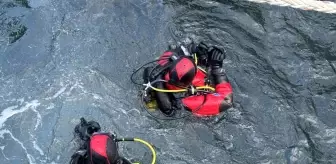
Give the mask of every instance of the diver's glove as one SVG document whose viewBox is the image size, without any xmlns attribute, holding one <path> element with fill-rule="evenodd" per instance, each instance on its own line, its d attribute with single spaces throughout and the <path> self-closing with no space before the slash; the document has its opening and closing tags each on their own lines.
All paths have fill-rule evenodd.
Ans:
<svg viewBox="0 0 336 164">
<path fill-rule="evenodd" d="M 195 52 L 197 56 L 197 57 L 201 59 L 202 61 L 202 59 L 206 59 L 208 56 L 208 52 L 209 48 L 205 43 L 201 42 L 198 44 L 192 43 L 187 46 L 190 53 L 194 54 Z"/>
<path fill-rule="evenodd" d="M 217 67 L 222 67 L 223 61 L 226 57 L 226 56 L 223 49 L 221 49 L 217 47 L 211 47 L 208 54 L 208 58 L 209 64 L 212 68 Z"/>
<path fill-rule="evenodd" d="M 101 128 L 98 122 L 92 121 L 87 122 L 84 118 L 79 119 L 81 120 L 80 124 L 78 124 L 75 128 L 75 133 L 78 134 L 81 139 L 86 141 L 91 137 L 94 132 L 99 132 Z"/>
<path fill-rule="evenodd" d="M 206 64 L 207 61 L 209 48 L 205 43 L 201 42 L 198 44 L 192 43 L 187 46 L 188 51 L 192 54 L 195 54 L 195 52 L 198 59 L 199 62 L 200 60 L 200 64 Z"/>
</svg>

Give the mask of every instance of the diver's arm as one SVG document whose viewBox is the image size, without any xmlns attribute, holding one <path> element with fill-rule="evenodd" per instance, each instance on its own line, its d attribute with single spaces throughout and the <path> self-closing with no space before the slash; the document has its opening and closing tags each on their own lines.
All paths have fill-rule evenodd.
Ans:
<svg viewBox="0 0 336 164">
<path fill-rule="evenodd" d="M 196 114 L 203 115 L 203 116 L 216 115 L 225 110 L 229 109 L 232 105 L 233 99 L 232 88 L 230 84 L 227 79 L 224 69 L 220 67 L 212 67 L 211 74 L 213 77 L 215 85 L 215 89 L 216 93 L 212 94 L 202 95 L 190 96 L 182 99 L 182 102 L 185 107 L 189 110 Z"/>
<path fill-rule="evenodd" d="M 232 87 L 228 80 L 225 72 L 223 68 L 219 67 L 212 67 L 211 74 L 213 77 L 215 85 L 216 92 L 225 98 L 221 101 L 219 108 L 220 111 L 223 111 L 231 107 L 232 107 L 233 99 L 233 92 Z"/>
<path fill-rule="evenodd" d="M 220 106 L 220 111 L 226 110 L 232 106 L 233 98 L 232 93 L 233 93 L 231 84 L 229 82 L 224 69 L 222 67 L 223 59 L 224 61 L 225 57 L 224 51 L 216 47 L 212 47 L 214 48 L 209 52 L 209 58 L 210 58 L 209 62 L 211 69 L 211 75 L 213 78 L 215 86 L 216 91 L 220 96 L 224 97 L 223 101 L 221 101 Z"/>
<path fill-rule="evenodd" d="M 211 76 L 213 77 L 214 83 L 217 87 L 218 84 L 225 83 L 229 83 L 228 78 L 227 78 L 225 70 L 222 67 L 218 66 L 212 66 L 211 69 Z"/>
</svg>

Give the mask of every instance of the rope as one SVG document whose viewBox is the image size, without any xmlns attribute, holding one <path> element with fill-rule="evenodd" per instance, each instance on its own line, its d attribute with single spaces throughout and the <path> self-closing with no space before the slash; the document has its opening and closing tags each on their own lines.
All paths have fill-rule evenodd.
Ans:
<svg viewBox="0 0 336 164">
<path fill-rule="evenodd" d="M 333 14 L 331 13 L 336 13 L 336 3 L 330 1 L 326 1 L 308 0 L 246 0 L 249 1 L 257 3 L 267 3 L 272 5 L 283 6 L 287 6 L 300 9 L 307 10 L 312 10 L 320 12 L 328 13 Z"/>
</svg>

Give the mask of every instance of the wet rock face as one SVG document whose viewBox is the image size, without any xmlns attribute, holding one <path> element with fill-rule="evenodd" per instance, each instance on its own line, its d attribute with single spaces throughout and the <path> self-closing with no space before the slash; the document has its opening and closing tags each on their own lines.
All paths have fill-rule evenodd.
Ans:
<svg viewBox="0 0 336 164">
<path fill-rule="evenodd" d="M 159 163 L 173 163 L 177 164 L 196 163 L 334 163 L 336 155 L 336 124 L 335 119 L 336 93 L 336 44 L 336 16 L 332 15 L 246 2 L 227 1 L 223 2 L 209 1 L 94 1 L 75 0 L 45 1 L 38 0 L 26 1 L 5 0 L 0 2 L 0 160 L 1 164 L 24 163 L 67 163 L 78 146 L 78 142 L 73 133 L 73 129 L 83 115 L 88 120 L 97 120 L 105 131 L 115 132 L 120 136 L 136 136 L 152 142 L 157 147 Z M 234 88 L 235 107 L 214 118 L 192 118 L 174 121 L 156 121 L 140 108 L 137 98 L 137 89 L 130 83 L 129 76 L 136 67 L 154 58 L 164 51 L 169 42 L 182 41 L 187 37 L 217 45 L 221 45 L 226 49 L 227 58 L 224 62 L 224 67 Z M 141 144 L 119 144 L 121 154 L 136 161 L 150 161 L 150 156 Z"/>
</svg>

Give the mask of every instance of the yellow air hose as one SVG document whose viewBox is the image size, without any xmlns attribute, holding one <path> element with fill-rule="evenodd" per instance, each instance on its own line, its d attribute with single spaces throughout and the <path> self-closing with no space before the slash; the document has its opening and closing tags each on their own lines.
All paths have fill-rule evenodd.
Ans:
<svg viewBox="0 0 336 164">
<path fill-rule="evenodd" d="M 152 154 L 152 160 L 151 164 L 155 164 L 156 162 L 156 154 L 155 150 L 151 144 L 146 141 L 139 138 L 120 138 L 122 139 L 117 139 L 117 141 L 128 141 L 139 142 L 145 145 L 151 150 Z M 134 163 L 131 164 L 141 164 L 138 162 Z"/>
<path fill-rule="evenodd" d="M 197 65 L 198 64 L 198 60 L 195 52 L 194 54 L 195 64 Z"/>
<path fill-rule="evenodd" d="M 196 53 L 194 53 L 195 65 L 196 63 L 197 68 L 204 72 L 205 73 L 207 72 L 202 68 L 198 66 L 197 67 L 198 62 L 198 57 L 197 59 Z"/>
<path fill-rule="evenodd" d="M 138 138 L 134 138 L 134 141 L 139 142 L 145 145 L 151 150 L 152 154 L 152 160 L 151 164 L 155 164 L 156 160 L 156 153 L 152 145 L 148 143 L 148 142 Z"/>
<path fill-rule="evenodd" d="M 207 72 L 202 68 L 198 66 L 197 67 L 197 68 L 204 72 L 205 73 Z"/>
<path fill-rule="evenodd" d="M 158 92 L 162 92 L 173 93 L 183 92 L 187 92 L 187 89 L 183 89 L 171 90 L 162 89 L 156 88 L 150 85 L 149 87 Z M 199 86 L 201 87 L 196 87 L 197 90 L 206 89 L 208 89 L 212 91 L 215 91 L 215 88 L 208 86 Z"/>
</svg>

